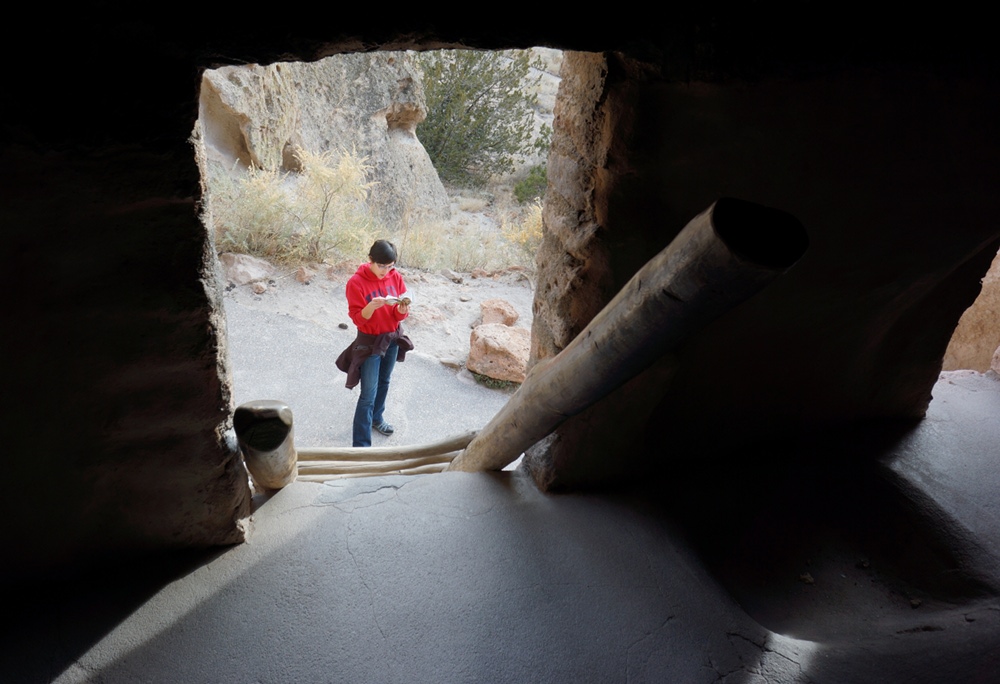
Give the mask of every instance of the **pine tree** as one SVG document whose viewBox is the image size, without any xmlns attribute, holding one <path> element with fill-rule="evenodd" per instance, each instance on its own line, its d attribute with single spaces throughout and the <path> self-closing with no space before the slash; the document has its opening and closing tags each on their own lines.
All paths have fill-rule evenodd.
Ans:
<svg viewBox="0 0 1000 684">
<path fill-rule="evenodd" d="M 532 149 L 533 109 L 537 104 L 537 97 L 530 89 L 541 77 L 529 77 L 532 68 L 539 66 L 526 51 L 495 52 L 467 50 L 449 50 L 420 53 L 418 61 L 424 73 L 424 85 L 428 116 L 418 127 L 418 135 L 442 179 L 460 185 L 483 185 L 491 176 L 511 173 L 520 159 Z"/>
</svg>

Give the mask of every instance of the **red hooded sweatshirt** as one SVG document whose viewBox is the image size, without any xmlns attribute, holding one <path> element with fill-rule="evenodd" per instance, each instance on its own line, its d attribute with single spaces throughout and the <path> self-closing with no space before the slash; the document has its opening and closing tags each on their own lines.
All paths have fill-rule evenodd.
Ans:
<svg viewBox="0 0 1000 684">
<path fill-rule="evenodd" d="M 374 335 L 395 331 L 399 323 L 408 316 L 398 312 L 398 305 L 385 305 L 375 310 L 371 318 L 366 320 L 361 314 L 361 310 L 375 297 L 402 297 L 407 290 L 402 277 L 396 269 L 391 270 L 381 281 L 371 270 L 368 263 L 361 265 L 347 283 L 346 294 L 349 310 L 349 315 L 361 332 Z"/>
</svg>

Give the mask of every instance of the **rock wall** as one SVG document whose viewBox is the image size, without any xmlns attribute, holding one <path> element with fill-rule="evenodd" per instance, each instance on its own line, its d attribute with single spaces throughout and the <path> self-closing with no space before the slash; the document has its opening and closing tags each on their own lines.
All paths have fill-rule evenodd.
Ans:
<svg viewBox="0 0 1000 684">
<path fill-rule="evenodd" d="M 374 185 L 370 193 L 370 205 L 392 233 L 405 221 L 414 223 L 447 219 L 450 215 L 449 199 L 426 152 L 416 136 L 416 125 L 426 117 L 421 73 L 405 52 L 382 52 L 332 56 L 318 61 L 223 67 L 203 73 L 199 118 L 205 150 L 205 176 L 243 171 L 250 166 L 294 172 L 299 169 L 293 153 L 297 146 L 315 154 L 333 150 L 353 151 L 368 160 Z"/>
<path fill-rule="evenodd" d="M 590 427 L 608 446 L 604 459 L 571 472 L 541 464 L 551 483 L 604 485 L 612 469 L 650 480 L 683 458 L 768 458 L 761 439 L 789 439 L 819 423 L 921 416 L 952 330 L 974 298 L 998 244 L 998 55 L 987 25 L 948 8 L 928 21 L 901 13 L 883 26 L 845 11 L 824 17 L 824 32 L 803 31 L 796 19 L 757 4 L 690 7 L 663 23 L 614 9 L 597 22 L 499 15 L 484 23 L 435 6 L 375 18 L 347 19 L 338 8 L 318 9 L 314 20 L 281 23 L 207 1 L 196 14 L 168 9 L 147 20 L 109 4 L 67 7 L 55 22 L 32 5 L 24 25 L 45 27 L 29 51 L 19 41 L 4 42 L 8 97 L 0 114 L 0 266 L 11 282 L 4 348 L 5 491 L 0 519 L 6 576 L 63 566 L 82 557 L 117 561 L 124 552 L 234 543 L 244 538 L 250 496 L 246 473 L 228 436 L 233 412 L 211 237 L 197 219 L 202 191 L 192 145 L 204 70 L 237 65 L 314 61 L 341 52 L 469 47 L 488 49 L 542 45 L 575 51 L 561 84 L 568 99 L 558 107 L 536 314 L 535 359 L 551 355 L 564 345 L 634 271 L 716 198 L 725 194 L 777 207 L 797 216 L 811 233 L 811 251 L 781 282 L 713 324 L 684 348 L 675 365 L 654 369 L 671 383 L 639 379 L 629 399 Z M 392 96 L 346 123 L 403 140 L 413 120 L 405 83 L 387 81 Z M 259 141 L 239 126 L 220 125 L 210 136 L 221 153 L 249 162 Z M 617 415 L 640 421 L 623 428 Z M 640 435 L 637 448 L 620 439 Z"/>
<path fill-rule="evenodd" d="M 983 373 L 991 369 L 994 361 L 1000 354 L 1000 253 L 997 254 L 982 281 L 982 289 L 975 301 L 962 315 L 947 348 L 943 363 L 943 370 L 975 370 Z"/>
<path fill-rule="evenodd" d="M 565 54 L 562 76 L 563 98 L 577 106 L 557 110 L 536 295 L 532 358 L 537 361 L 558 353 L 644 262 L 664 247 L 688 221 L 724 195 L 787 210 L 804 224 L 812 242 L 804 258 L 776 283 L 693 337 L 674 361 L 668 359 L 563 427 L 527 454 L 526 465 L 543 487 L 601 486 L 618 477 L 633 477 L 638 460 L 654 471 L 667 471 L 678 462 L 827 425 L 879 419 L 919 419 L 925 412 L 950 336 L 960 315 L 979 293 L 979 281 L 997 250 L 998 230 L 990 216 L 999 208 L 996 196 L 971 190 L 1000 180 L 1000 171 L 982 151 L 1000 145 L 993 118 L 1000 113 L 1000 97 L 991 78 L 946 78 L 919 65 L 782 74 L 756 74 L 753 79 L 680 80 L 648 63 L 605 52 L 605 56 Z M 606 457 L 614 451 L 630 455 L 620 460 Z"/>
<path fill-rule="evenodd" d="M 4 400 L 7 492 L 0 500 L 0 535 L 10 557 L 19 559 L 3 573 L 30 573 L 75 559 L 107 558 L 109 554 L 207 546 L 244 541 L 251 495 L 242 461 L 229 435 L 233 408 L 216 260 L 192 198 L 176 194 L 178 178 L 198 182 L 189 172 L 193 161 L 178 157 L 166 164 L 162 153 L 119 143 L 96 152 L 80 151 L 38 155 L 8 147 L 0 163 L 7 173 L 17 168 L 17 184 L 7 184 L 0 214 L 7 242 L 4 265 L 14 282 L 9 310 L 13 323 L 4 341 Z"/>
</svg>

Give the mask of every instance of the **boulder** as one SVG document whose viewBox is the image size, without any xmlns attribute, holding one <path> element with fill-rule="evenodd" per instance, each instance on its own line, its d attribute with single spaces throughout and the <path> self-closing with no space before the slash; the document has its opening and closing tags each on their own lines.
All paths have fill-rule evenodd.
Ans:
<svg viewBox="0 0 1000 684">
<path fill-rule="evenodd" d="M 219 260 L 223 270 L 224 278 L 229 282 L 239 285 L 244 285 L 255 282 L 267 280 L 274 275 L 275 269 L 273 265 L 262 259 L 248 255 L 232 253 L 224 253 L 219 255 Z"/>
<path fill-rule="evenodd" d="M 519 315 L 512 304 L 500 298 L 494 298 L 482 302 L 480 306 L 482 314 L 481 324 L 490 324 L 497 323 L 508 326 L 512 326 L 517 322 Z"/>
<path fill-rule="evenodd" d="M 525 380 L 530 343 L 530 331 L 523 328 L 517 328 L 497 323 L 478 325 L 472 330 L 470 338 L 470 352 L 465 366 L 471 371 L 495 379 L 521 383 Z"/>
</svg>

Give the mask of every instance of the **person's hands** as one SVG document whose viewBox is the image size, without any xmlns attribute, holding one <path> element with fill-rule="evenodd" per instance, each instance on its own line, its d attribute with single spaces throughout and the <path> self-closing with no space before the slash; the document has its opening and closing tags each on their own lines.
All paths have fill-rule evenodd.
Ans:
<svg viewBox="0 0 1000 684">
<path fill-rule="evenodd" d="M 370 319 L 376 309 L 380 308 L 386 304 L 386 298 L 382 297 L 374 297 L 361 311 L 361 316 L 366 320 Z"/>
<path fill-rule="evenodd" d="M 404 302 L 400 302 L 397 306 L 398 312 L 403 315 L 408 315 L 409 311 L 409 303 Z"/>
</svg>

